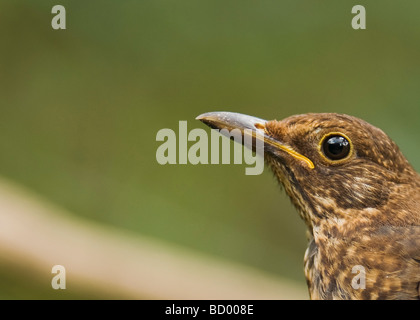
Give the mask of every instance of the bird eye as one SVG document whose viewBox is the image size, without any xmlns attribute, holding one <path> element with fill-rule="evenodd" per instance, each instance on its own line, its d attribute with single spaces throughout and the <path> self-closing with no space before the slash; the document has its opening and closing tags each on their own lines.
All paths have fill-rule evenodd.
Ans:
<svg viewBox="0 0 420 320">
<path fill-rule="evenodd" d="M 339 160 L 343 159 L 349 155 L 350 151 L 350 144 L 348 140 L 344 137 L 339 135 L 332 135 L 334 136 L 329 136 L 325 138 L 322 144 L 322 150 L 324 154 L 328 159 L 333 160 Z"/>
</svg>

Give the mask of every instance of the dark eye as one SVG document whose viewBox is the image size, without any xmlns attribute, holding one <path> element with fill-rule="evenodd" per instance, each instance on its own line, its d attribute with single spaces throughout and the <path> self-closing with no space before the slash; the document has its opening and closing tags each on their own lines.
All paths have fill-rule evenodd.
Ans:
<svg viewBox="0 0 420 320">
<path fill-rule="evenodd" d="M 333 160 L 340 160 L 346 157 L 350 152 L 350 143 L 345 137 L 337 135 L 333 135 L 335 136 L 330 136 L 325 139 L 322 144 L 322 150 L 324 154 L 328 159 Z"/>
</svg>

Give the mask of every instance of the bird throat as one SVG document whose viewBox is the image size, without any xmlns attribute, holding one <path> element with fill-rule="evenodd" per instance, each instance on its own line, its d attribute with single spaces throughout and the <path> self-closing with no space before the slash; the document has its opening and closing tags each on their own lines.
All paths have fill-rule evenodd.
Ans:
<svg viewBox="0 0 420 320">
<path fill-rule="evenodd" d="M 315 218 L 321 219 L 321 217 L 314 209 L 310 202 L 309 198 L 298 182 L 292 169 L 285 165 L 280 161 L 272 157 L 266 157 L 266 161 L 271 168 L 278 180 L 284 188 L 286 193 L 297 210 L 300 216 L 304 221 L 308 228 L 309 233 L 312 234 L 313 232 L 313 221 L 318 220 Z"/>
</svg>

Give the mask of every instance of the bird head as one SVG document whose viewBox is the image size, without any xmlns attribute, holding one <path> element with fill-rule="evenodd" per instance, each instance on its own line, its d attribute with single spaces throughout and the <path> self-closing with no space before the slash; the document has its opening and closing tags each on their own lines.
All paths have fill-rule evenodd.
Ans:
<svg viewBox="0 0 420 320">
<path fill-rule="evenodd" d="M 226 112 L 213 112 L 200 115 L 197 119 L 213 128 L 230 130 L 237 129 L 244 133 L 249 130 L 261 133 L 256 138 L 264 140 L 264 158 L 282 184 L 310 230 L 322 221 L 330 219 L 343 221 L 356 218 L 360 221 L 369 220 L 371 215 L 380 210 L 388 201 L 389 194 L 395 184 L 403 183 L 404 179 L 410 176 L 414 171 L 393 141 L 381 130 L 360 119 L 347 115 L 331 113 L 305 114 L 292 116 L 280 121 L 275 120 L 269 121 L 241 114 Z"/>
</svg>

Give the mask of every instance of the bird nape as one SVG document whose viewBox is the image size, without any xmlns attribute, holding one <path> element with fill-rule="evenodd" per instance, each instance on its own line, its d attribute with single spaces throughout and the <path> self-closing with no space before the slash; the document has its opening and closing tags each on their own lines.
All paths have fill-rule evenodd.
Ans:
<svg viewBox="0 0 420 320">
<path fill-rule="evenodd" d="M 196 118 L 214 129 L 239 129 L 243 134 L 250 130 L 262 132 L 257 138 L 264 141 L 264 158 L 284 188 L 308 228 L 308 246 L 304 258 L 304 270 L 311 299 L 420 299 L 420 176 L 409 163 L 394 142 L 381 130 L 358 118 L 342 114 L 327 113 L 295 115 L 280 121 L 268 121 L 241 114 L 226 112 L 209 112 Z"/>
</svg>

